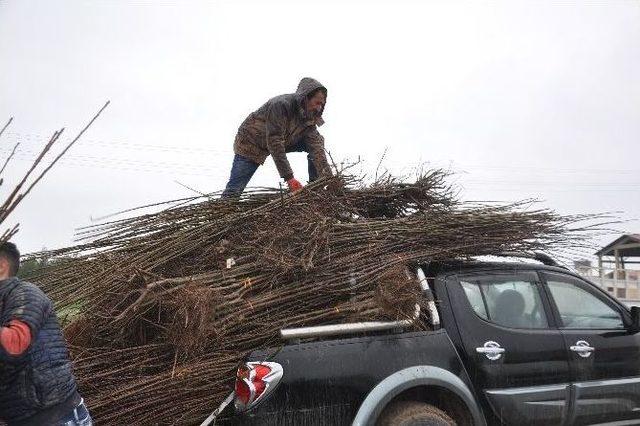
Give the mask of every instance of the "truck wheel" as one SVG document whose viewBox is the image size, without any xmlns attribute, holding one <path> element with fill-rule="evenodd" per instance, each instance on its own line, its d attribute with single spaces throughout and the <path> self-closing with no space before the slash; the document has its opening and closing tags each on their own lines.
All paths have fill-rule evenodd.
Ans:
<svg viewBox="0 0 640 426">
<path fill-rule="evenodd" d="M 392 404 L 385 409 L 376 423 L 377 426 L 455 426 L 456 424 L 445 412 L 431 405 L 422 402 L 414 401 L 401 401 Z"/>
</svg>

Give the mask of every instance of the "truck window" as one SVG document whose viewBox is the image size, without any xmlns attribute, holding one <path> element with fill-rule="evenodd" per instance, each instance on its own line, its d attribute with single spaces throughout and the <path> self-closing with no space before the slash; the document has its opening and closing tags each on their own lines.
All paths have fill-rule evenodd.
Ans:
<svg viewBox="0 0 640 426">
<path fill-rule="evenodd" d="M 459 280 L 471 306 L 477 315 L 486 320 L 506 327 L 532 329 L 549 327 L 541 300 L 538 286 L 533 278 L 526 277 L 497 275 L 464 277 Z"/>
<path fill-rule="evenodd" d="M 559 312 L 562 322 L 562 328 L 587 329 L 624 329 L 624 324 L 621 315 L 602 300 L 582 287 L 588 285 L 570 277 L 566 277 L 556 274 L 546 274 L 548 287 Z"/>
</svg>

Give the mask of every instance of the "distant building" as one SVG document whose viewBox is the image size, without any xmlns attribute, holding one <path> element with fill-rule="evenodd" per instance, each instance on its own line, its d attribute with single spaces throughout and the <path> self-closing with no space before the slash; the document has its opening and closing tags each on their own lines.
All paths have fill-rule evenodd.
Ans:
<svg viewBox="0 0 640 426">
<path fill-rule="evenodd" d="M 640 234 L 624 234 L 599 250 L 595 254 L 598 258 L 598 279 L 592 278 L 592 281 L 596 282 L 610 293 L 619 298 L 636 301 L 640 300 Z M 580 274 L 581 268 L 585 265 L 578 266 L 576 261 L 576 269 Z"/>
<path fill-rule="evenodd" d="M 595 253 L 598 258 L 599 266 L 602 277 L 604 274 L 603 270 L 609 268 L 616 271 L 618 279 L 624 279 L 633 274 L 637 280 L 638 274 L 637 267 L 626 268 L 629 265 L 636 265 L 640 264 L 640 234 L 624 234 Z"/>
</svg>

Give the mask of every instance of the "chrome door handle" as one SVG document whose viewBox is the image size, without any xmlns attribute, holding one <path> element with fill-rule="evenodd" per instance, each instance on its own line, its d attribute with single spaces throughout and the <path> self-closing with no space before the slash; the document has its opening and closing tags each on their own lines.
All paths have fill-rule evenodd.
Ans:
<svg viewBox="0 0 640 426">
<path fill-rule="evenodd" d="M 475 352 L 484 354 L 490 360 L 497 360 L 501 358 L 503 353 L 506 352 L 504 348 L 500 347 L 499 343 L 492 341 L 486 341 L 482 347 L 477 347 Z"/>
<path fill-rule="evenodd" d="M 595 351 L 595 348 L 590 346 L 589 343 L 583 340 L 579 340 L 581 341 L 577 341 L 575 345 L 571 346 L 570 345 L 570 350 L 574 352 L 577 352 L 579 356 L 580 356 L 584 358 L 590 357 L 591 353 Z"/>
</svg>

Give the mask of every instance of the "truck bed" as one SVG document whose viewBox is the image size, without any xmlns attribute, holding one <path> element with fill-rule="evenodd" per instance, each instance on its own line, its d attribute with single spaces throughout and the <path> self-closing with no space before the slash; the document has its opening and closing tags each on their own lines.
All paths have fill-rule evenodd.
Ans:
<svg viewBox="0 0 640 426">
<path fill-rule="evenodd" d="M 383 379 L 396 372 L 414 366 L 428 365 L 441 368 L 454 373 L 470 386 L 468 377 L 445 330 L 390 334 L 294 344 L 252 353 L 247 361 L 268 361 L 280 363 L 284 370 L 283 379 L 268 399 L 243 415 L 233 419 L 221 420 L 219 424 L 278 425 L 316 425 L 320 424 L 345 425 L 350 424 L 368 393 Z"/>
</svg>

